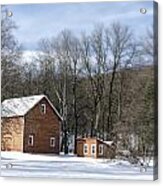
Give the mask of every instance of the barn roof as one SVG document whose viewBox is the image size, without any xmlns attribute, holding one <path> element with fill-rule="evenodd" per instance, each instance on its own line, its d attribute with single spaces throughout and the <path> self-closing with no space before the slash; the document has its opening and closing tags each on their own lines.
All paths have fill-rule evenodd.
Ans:
<svg viewBox="0 0 163 186">
<path fill-rule="evenodd" d="M 1 107 L 1 117 L 10 117 L 19 116 L 23 116 L 30 110 L 40 101 L 44 98 L 46 98 L 49 103 L 55 112 L 62 121 L 62 119 L 60 115 L 56 109 L 52 104 L 48 98 L 44 95 L 35 95 L 31 96 L 18 98 L 7 99 L 2 102 Z"/>
<path fill-rule="evenodd" d="M 89 138 L 77 138 L 77 140 L 79 140 L 83 141 L 87 139 L 92 139 L 90 140 L 94 139 L 100 141 L 100 142 L 109 146 L 110 146 L 115 143 L 112 141 L 103 141 L 102 139 L 94 137 L 90 138 L 92 137 L 87 137 Z"/>
<path fill-rule="evenodd" d="M 110 146 L 115 143 L 112 141 L 104 141 L 102 142 Z"/>
</svg>

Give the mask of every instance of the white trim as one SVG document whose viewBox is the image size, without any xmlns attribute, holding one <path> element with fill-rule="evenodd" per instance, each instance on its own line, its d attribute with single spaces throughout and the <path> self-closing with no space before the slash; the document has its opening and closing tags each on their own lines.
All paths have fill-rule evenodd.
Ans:
<svg viewBox="0 0 163 186">
<path fill-rule="evenodd" d="M 83 154 L 86 155 L 88 154 L 88 144 L 85 144 L 83 145 Z M 85 151 L 85 150 L 87 150 Z M 85 149 L 86 148 L 86 149 Z"/>
<path fill-rule="evenodd" d="M 55 147 L 56 140 L 55 137 L 50 137 L 50 147 Z"/>
<path fill-rule="evenodd" d="M 41 113 L 46 114 L 46 105 L 47 104 L 43 103 L 42 102 L 41 106 L 40 110 L 41 108 Z"/>
<path fill-rule="evenodd" d="M 28 144 L 29 146 L 33 146 L 34 142 L 34 136 L 33 135 L 29 135 L 28 138 Z M 30 140 L 30 139 L 31 139 L 32 140 Z M 31 141 L 31 144 L 30 142 Z"/>
<path fill-rule="evenodd" d="M 96 153 L 96 144 L 91 144 L 91 155 L 95 155 Z M 94 153 L 92 152 L 93 148 L 94 146 Z"/>
</svg>

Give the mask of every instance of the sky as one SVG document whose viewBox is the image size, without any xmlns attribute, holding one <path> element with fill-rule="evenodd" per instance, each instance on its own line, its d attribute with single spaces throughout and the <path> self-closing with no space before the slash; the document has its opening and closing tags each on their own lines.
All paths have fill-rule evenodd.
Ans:
<svg viewBox="0 0 163 186">
<path fill-rule="evenodd" d="M 65 3 L 43 4 L 21 4 L 7 5 L 8 9 L 13 12 L 12 19 L 17 23 L 18 29 L 14 33 L 17 39 L 23 46 L 23 50 L 30 51 L 38 51 L 38 41 L 42 38 L 47 38 L 55 36 L 64 29 L 69 29 L 73 31 L 77 36 L 82 32 L 90 33 L 95 25 L 101 23 L 108 27 L 114 21 L 129 25 L 136 35 L 142 35 L 146 32 L 147 28 L 151 27 L 153 23 L 153 1 L 139 1 L 137 2 L 113 2 L 75 3 Z M 146 14 L 139 13 L 141 8 L 146 8 L 147 12 Z"/>
</svg>

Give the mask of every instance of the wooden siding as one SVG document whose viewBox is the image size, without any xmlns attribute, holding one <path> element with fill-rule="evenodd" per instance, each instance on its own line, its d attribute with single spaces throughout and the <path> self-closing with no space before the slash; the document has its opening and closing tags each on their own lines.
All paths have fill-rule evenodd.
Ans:
<svg viewBox="0 0 163 186">
<path fill-rule="evenodd" d="M 6 151 L 23 151 L 23 136 L 24 122 L 24 118 L 22 117 L 13 117 L 9 118 L 2 118 L 1 123 L 1 150 Z"/>
<path fill-rule="evenodd" d="M 115 147 L 107 145 L 107 144 L 102 141 L 95 138 L 80 138 L 82 139 L 77 139 L 77 156 L 84 157 L 102 158 L 114 158 L 115 156 L 115 149 L 116 151 Z M 96 145 L 95 153 L 96 154 L 92 155 L 91 150 L 91 145 Z M 84 154 L 84 144 L 87 144 L 88 146 L 88 153 L 86 154 Z M 99 153 L 99 149 L 100 145 L 103 145 L 103 154 L 101 154 Z"/>
<path fill-rule="evenodd" d="M 60 120 L 48 102 L 44 97 L 37 105 L 26 114 L 25 119 L 24 141 L 24 152 L 37 153 L 54 153 L 59 154 L 60 149 L 59 144 L 60 144 L 59 140 L 60 136 Z M 28 143 L 29 134 L 34 136 L 34 142 L 33 146 L 30 146 Z M 51 137 L 55 137 L 55 147 L 51 147 L 50 144 L 50 139 Z M 46 104 L 46 112 L 45 114 L 41 112 L 41 104 Z"/>
</svg>

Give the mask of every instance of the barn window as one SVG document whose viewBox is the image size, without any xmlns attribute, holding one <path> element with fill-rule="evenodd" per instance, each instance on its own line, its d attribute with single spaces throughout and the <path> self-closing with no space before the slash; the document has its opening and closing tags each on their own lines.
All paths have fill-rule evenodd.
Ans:
<svg viewBox="0 0 163 186">
<path fill-rule="evenodd" d="M 33 146 L 34 142 L 34 136 L 33 135 L 29 135 L 28 140 L 28 144 L 29 146 Z"/>
<path fill-rule="evenodd" d="M 84 144 L 84 150 L 83 148 L 84 154 L 88 154 L 88 144 Z"/>
<path fill-rule="evenodd" d="M 103 155 L 104 148 L 103 144 L 100 144 L 99 147 L 99 155 Z"/>
<path fill-rule="evenodd" d="M 55 147 L 55 137 L 51 137 L 50 140 L 50 147 Z"/>
<path fill-rule="evenodd" d="M 91 153 L 93 156 L 96 152 L 96 146 L 97 145 L 93 144 L 91 146 Z"/>
<path fill-rule="evenodd" d="M 41 104 L 41 108 L 40 108 L 42 113 L 45 114 L 46 112 L 46 104 Z"/>
</svg>

